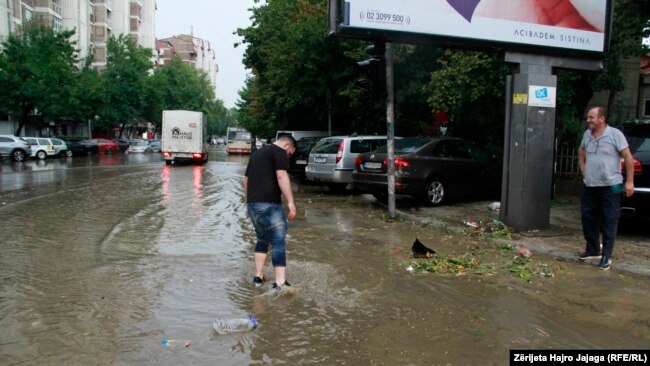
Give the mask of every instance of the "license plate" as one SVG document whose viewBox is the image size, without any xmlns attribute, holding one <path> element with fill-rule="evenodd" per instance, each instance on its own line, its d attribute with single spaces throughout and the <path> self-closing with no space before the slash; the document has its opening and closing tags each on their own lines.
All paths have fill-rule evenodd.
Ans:
<svg viewBox="0 0 650 366">
<path fill-rule="evenodd" d="M 314 160 L 315 163 L 326 163 L 327 159 L 326 157 L 315 157 Z"/>
<path fill-rule="evenodd" d="M 192 155 L 187 153 L 175 153 L 177 154 L 173 154 L 177 157 L 187 158 L 192 157 Z"/>
<path fill-rule="evenodd" d="M 296 164 L 299 165 L 306 165 L 307 163 L 307 161 L 305 160 L 296 160 Z"/>
<path fill-rule="evenodd" d="M 381 169 L 382 165 L 382 163 L 376 162 L 366 162 L 364 165 L 365 168 L 370 169 Z"/>
</svg>

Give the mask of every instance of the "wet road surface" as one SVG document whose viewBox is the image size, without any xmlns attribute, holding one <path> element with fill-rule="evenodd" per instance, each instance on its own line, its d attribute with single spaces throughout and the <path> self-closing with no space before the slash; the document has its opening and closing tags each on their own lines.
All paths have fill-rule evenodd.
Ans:
<svg viewBox="0 0 650 366">
<path fill-rule="evenodd" d="M 422 365 L 445 364 L 507 364 L 510 349 L 538 349 L 647 348 L 650 343 L 650 317 L 647 303 L 650 287 L 646 278 L 545 258 L 561 268 L 555 277 L 523 281 L 505 270 L 487 275 L 412 274 L 406 271 L 410 258 L 410 246 L 415 237 L 441 253 L 461 253 L 477 249 L 489 252 L 495 246 L 487 241 L 408 222 L 384 222 L 384 209 L 366 194 L 334 195 L 319 186 L 294 184 L 299 215 L 289 228 L 287 277 L 300 290 L 283 296 L 266 296 L 270 280 L 261 290 L 252 287 L 254 232 L 246 215 L 241 182 L 247 158 L 216 153 L 205 166 L 165 166 L 159 156 L 107 156 L 15 164 L 3 161 L 0 176 L 0 328 L 0 364 L 125 364 L 134 365 L 351 364 Z M 215 334 L 211 326 L 215 318 L 241 317 L 253 312 L 261 325 L 253 332 L 223 336 Z M 161 346 L 162 339 L 174 339 L 170 347 Z M 270 264 L 265 274 L 272 279 Z"/>
</svg>

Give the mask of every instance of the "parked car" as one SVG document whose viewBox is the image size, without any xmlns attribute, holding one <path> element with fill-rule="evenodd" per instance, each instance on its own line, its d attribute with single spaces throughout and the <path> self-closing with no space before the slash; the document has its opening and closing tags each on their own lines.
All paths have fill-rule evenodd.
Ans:
<svg viewBox="0 0 650 366">
<path fill-rule="evenodd" d="M 63 140 L 56 138 L 49 138 L 50 143 L 51 143 L 54 148 L 55 152 L 55 156 L 67 157 L 71 157 L 72 155 L 72 151 L 68 149 L 67 144 Z"/>
<path fill-rule="evenodd" d="M 161 152 L 161 141 L 159 140 L 149 140 L 149 145 L 151 146 L 152 152 Z"/>
<path fill-rule="evenodd" d="M 372 151 L 387 143 L 387 136 L 372 136 L 336 136 L 323 138 L 314 146 L 309 155 L 308 162 L 305 172 L 307 179 L 327 184 L 330 189 L 335 192 L 344 190 L 349 183 L 352 183 L 352 173 L 354 169 L 354 163 L 358 154 Z"/>
<path fill-rule="evenodd" d="M 118 144 L 112 141 L 105 139 L 97 138 L 99 139 L 92 139 L 88 140 L 89 142 L 98 146 L 98 152 L 101 154 L 111 154 L 118 153 L 119 149 Z"/>
<path fill-rule="evenodd" d="M 309 153 L 316 144 L 322 137 L 303 137 L 296 142 L 297 145 L 294 154 L 290 157 L 289 162 L 289 168 L 288 173 L 298 178 L 305 179 L 306 177 L 305 173 L 305 169 L 307 165 L 309 157 Z"/>
<path fill-rule="evenodd" d="M 123 139 L 111 139 L 111 141 L 115 142 L 118 146 L 120 152 L 124 152 L 129 148 L 130 144 L 129 140 Z"/>
<path fill-rule="evenodd" d="M 48 138 L 36 137 L 23 137 L 23 139 L 29 143 L 31 147 L 32 152 L 30 157 L 37 158 L 42 161 L 48 157 L 46 156 L 54 156 L 56 152 L 53 146 Z"/>
<path fill-rule="evenodd" d="M 20 137 L 12 135 L 0 135 L 0 155 L 3 157 L 9 157 L 16 162 L 20 162 L 24 161 L 26 157 L 31 156 L 32 152 L 31 148 L 29 143 Z"/>
<path fill-rule="evenodd" d="M 68 149 L 72 154 L 74 156 L 84 156 L 94 154 L 98 154 L 99 149 L 98 145 L 90 143 L 90 142 L 82 138 L 76 137 L 57 137 L 66 143 Z"/>
<path fill-rule="evenodd" d="M 630 150 L 634 157 L 634 193 L 631 197 L 627 197 L 622 193 L 621 208 L 621 214 L 625 216 L 647 217 L 650 216 L 650 124 L 625 124 L 620 127 L 627 139 Z M 625 177 L 625 169 L 623 161 L 622 164 L 622 171 Z"/>
<path fill-rule="evenodd" d="M 148 141 L 144 140 L 132 140 L 131 139 L 129 148 L 125 151 L 128 153 L 152 153 L 152 149 Z"/>
<path fill-rule="evenodd" d="M 488 195 L 499 195 L 501 185 L 501 161 L 471 141 L 457 138 L 406 138 L 395 141 L 395 193 L 411 196 L 427 205 L 435 206 L 445 203 L 449 196 Z M 359 155 L 356 160 L 353 176 L 353 183 L 356 188 L 372 193 L 377 199 L 385 199 L 387 195 L 387 151 L 385 146 L 375 151 Z"/>
</svg>

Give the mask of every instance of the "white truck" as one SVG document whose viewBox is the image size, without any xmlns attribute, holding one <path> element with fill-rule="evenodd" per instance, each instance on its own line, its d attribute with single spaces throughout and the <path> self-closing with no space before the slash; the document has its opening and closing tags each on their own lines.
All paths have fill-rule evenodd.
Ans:
<svg viewBox="0 0 650 366">
<path fill-rule="evenodd" d="M 189 162 L 201 165 L 208 161 L 207 125 L 206 116 L 201 112 L 182 110 L 164 110 L 162 117 L 162 152 L 166 164 L 169 165 L 175 162 Z"/>
</svg>

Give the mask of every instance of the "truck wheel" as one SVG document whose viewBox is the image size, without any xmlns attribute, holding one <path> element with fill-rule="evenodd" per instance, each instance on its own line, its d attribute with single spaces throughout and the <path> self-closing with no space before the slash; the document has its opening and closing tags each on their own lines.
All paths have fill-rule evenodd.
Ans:
<svg viewBox="0 0 650 366">
<path fill-rule="evenodd" d="M 165 160 L 165 164 L 167 165 L 171 165 L 173 161 L 171 160 Z"/>
</svg>

